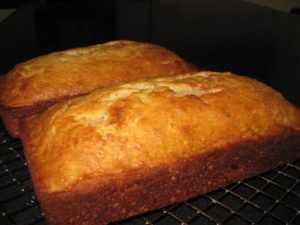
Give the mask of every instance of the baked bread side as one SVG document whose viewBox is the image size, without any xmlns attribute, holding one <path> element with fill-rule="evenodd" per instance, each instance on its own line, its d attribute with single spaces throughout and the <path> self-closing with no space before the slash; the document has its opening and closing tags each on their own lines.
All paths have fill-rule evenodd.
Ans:
<svg viewBox="0 0 300 225">
<path fill-rule="evenodd" d="M 202 72 L 194 74 L 188 74 L 129 83 L 111 88 L 96 91 L 86 96 L 60 103 L 50 108 L 44 114 L 25 120 L 22 138 L 35 190 L 50 224 L 104 224 L 182 200 L 220 187 L 241 179 L 258 174 L 289 161 L 300 157 L 300 113 L 298 109 L 286 101 L 281 95 L 265 85 L 252 79 L 227 73 Z"/>
<path fill-rule="evenodd" d="M 14 136 L 18 137 L 18 119 L 23 117 L 42 112 L 49 106 L 66 99 L 86 94 L 96 89 L 105 87 L 128 81 L 136 80 L 141 78 L 175 74 L 195 71 L 195 68 L 171 51 L 163 47 L 151 44 L 131 41 L 113 41 L 107 43 L 86 47 L 57 52 L 35 58 L 26 62 L 17 65 L 2 78 L 0 84 L 0 105 L 2 117 L 10 133 Z"/>
</svg>

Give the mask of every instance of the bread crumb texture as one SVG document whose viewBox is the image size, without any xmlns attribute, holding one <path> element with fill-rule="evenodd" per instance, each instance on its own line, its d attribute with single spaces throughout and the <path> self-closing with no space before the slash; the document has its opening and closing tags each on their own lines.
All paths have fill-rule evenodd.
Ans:
<svg viewBox="0 0 300 225">
<path fill-rule="evenodd" d="M 23 136 L 28 160 L 34 174 L 34 179 L 38 179 L 39 188 L 48 192 L 71 190 L 74 185 L 85 179 L 113 177 L 118 174 L 125 174 L 131 171 L 147 168 L 151 169 L 160 166 L 165 166 L 171 170 L 174 162 L 242 142 L 280 134 L 288 130 L 300 131 L 300 114 L 298 109 L 286 101 L 281 95 L 262 83 L 252 79 L 228 73 L 206 72 L 151 79 L 129 83 L 114 87 L 95 91 L 88 95 L 57 104 L 26 125 Z"/>
<path fill-rule="evenodd" d="M 172 75 L 175 74 L 195 71 L 192 67 L 181 58 L 171 51 L 156 45 L 131 41 L 113 41 L 102 44 L 63 51 L 41 56 L 17 65 L 1 79 L 0 88 L 0 105 L 6 107 L 19 107 L 32 105 L 40 102 L 72 96 L 80 95 L 88 93 L 96 89 L 127 81 L 136 80 L 140 78 Z"/>
</svg>

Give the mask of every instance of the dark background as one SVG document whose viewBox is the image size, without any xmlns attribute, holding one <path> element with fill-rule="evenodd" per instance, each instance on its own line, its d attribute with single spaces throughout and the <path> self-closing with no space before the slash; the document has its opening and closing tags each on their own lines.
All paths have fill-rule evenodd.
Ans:
<svg viewBox="0 0 300 225">
<path fill-rule="evenodd" d="M 83 46 L 119 39 L 128 39 L 159 44 L 171 49 L 189 61 L 196 64 L 203 69 L 223 71 L 230 71 L 258 79 L 270 85 L 282 93 L 286 98 L 299 106 L 300 102 L 300 16 L 269 9 L 238 0 L 187 0 L 124 0 L 102 1 L 72 1 L 68 0 L 56 1 L 4 1 L 0 7 L 18 7 L 17 11 L 0 23 L 0 74 L 4 74 L 17 63 L 39 55 L 55 51 L 74 47 Z"/>
</svg>

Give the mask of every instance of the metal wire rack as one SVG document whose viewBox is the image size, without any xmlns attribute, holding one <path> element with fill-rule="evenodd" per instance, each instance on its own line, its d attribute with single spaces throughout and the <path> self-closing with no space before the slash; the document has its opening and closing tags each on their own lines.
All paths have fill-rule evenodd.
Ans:
<svg viewBox="0 0 300 225">
<path fill-rule="evenodd" d="M 229 225 L 246 225 L 251 224 L 274 225 L 289 224 L 300 225 L 300 160 L 299 160 L 258 176 L 244 181 L 240 181 L 229 186 L 207 194 L 198 196 L 190 200 L 134 217 L 128 220 L 111 224 L 114 225 L 140 225 L 144 224 L 151 225 L 218 225 L 222 224 Z M 29 174 L 26 161 L 24 157 L 22 145 L 20 141 L 11 138 L 4 129 L 2 124 L 0 124 L 0 224 L 7 225 L 13 224 L 24 225 L 41 225 L 46 224 L 42 210 L 36 200 Z"/>
</svg>

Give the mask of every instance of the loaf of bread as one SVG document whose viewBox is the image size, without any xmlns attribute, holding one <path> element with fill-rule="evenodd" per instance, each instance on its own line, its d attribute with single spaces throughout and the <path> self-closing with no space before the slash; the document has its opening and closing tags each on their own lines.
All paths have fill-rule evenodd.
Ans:
<svg viewBox="0 0 300 225">
<path fill-rule="evenodd" d="M 13 136 L 18 137 L 18 130 L 19 118 L 41 112 L 56 102 L 77 96 L 86 94 L 96 89 L 120 83 L 126 81 L 130 81 L 147 77 L 156 77 L 162 75 L 170 75 L 194 71 L 195 69 L 174 53 L 162 47 L 156 45 L 129 41 L 113 41 L 104 44 L 52 53 L 44 56 L 38 57 L 18 65 L 1 79 L 0 88 L 0 104 L 1 114 L 8 130 Z"/>
<path fill-rule="evenodd" d="M 97 90 L 88 95 L 56 104 L 40 115 L 27 118 L 22 125 L 21 137 L 25 148 L 25 152 L 37 196 L 45 213 L 47 221 L 52 225 L 63 224 L 102 225 L 176 202 L 185 200 L 196 195 L 216 189 L 236 181 L 256 175 L 300 157 L 300 111 L 269 87 L 255 80 L 229 73 L 200 72 L 169 77 L 154 78 L 137 82 L 126 83 L 118 86 Z"/>
</svg>

